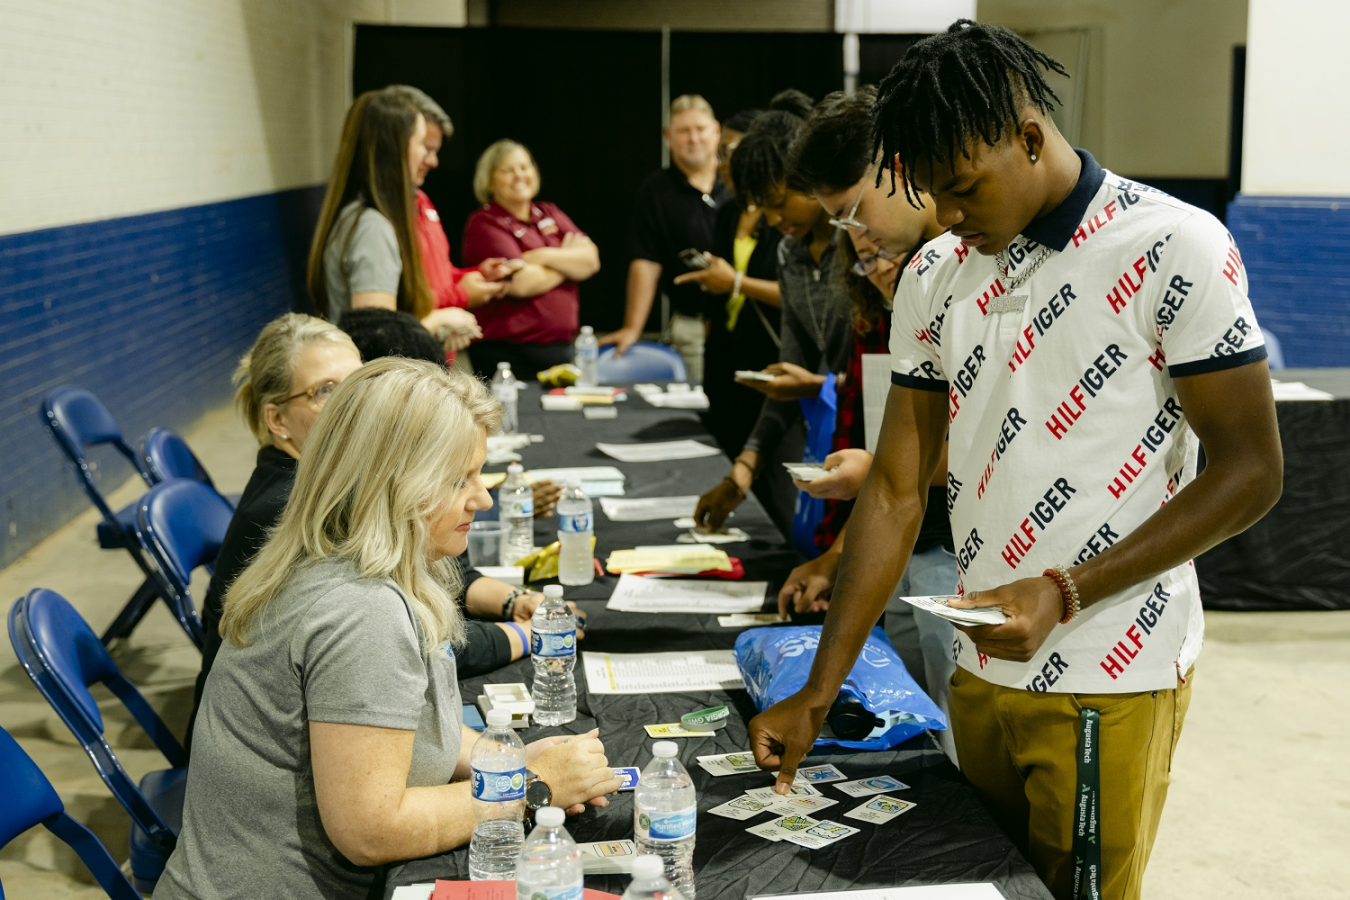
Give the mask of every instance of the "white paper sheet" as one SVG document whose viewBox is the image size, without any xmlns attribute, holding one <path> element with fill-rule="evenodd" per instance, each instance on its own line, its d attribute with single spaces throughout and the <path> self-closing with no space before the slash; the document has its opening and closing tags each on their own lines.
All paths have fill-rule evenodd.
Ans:
<svg viewBox="0 0 1350 900">
<path fill-rule="evenodd" d="M 429 900 L 435 888 L 434 882 L 396 887 L 392 895 L 392 900 Z"/>
<path fill-rule="evenodd" d="M 700 387 L 694 390 L 672 393 L 656 393 L 643 395 L 645 400 L 653 406 L 660 408 L 691 409 L 706 409 L 710 408 L 709 400 Z"/>
<path fill-rule="evenodd" d="M 875 453 L 891 383 L 891 358 L 888 354 L 863 354 L 861 358 L 862 366 L 862 393 L 864 417 L 865 449 L 870 452 Z"/>
<path fill-rule="evenodd" d="M 584 466 L 578 467 L 544 468 L 527 470 L 526 477 L 532 483 L 542 481 L 550 481 L 561 483 L 570 479 L 580 481 L 583 491 L 591 498 L 597 498 L 623 495 L 625 475 L 614 466 Z"/>
<path fill-rule="evenodd" d="M 1272 388 L 1275 401 L 1328 401 L 1334 399 L 1333 394 L 1311 387 L 1302 381 L 1282 382 L 1272 378 Z"/>
<path fill-rule="evenodd" d="M 620 654 L 586 651 L 581 653 L 590 692 L 596 694 L 686 693 L 714 690 L 743 688 L 744 684 L 732 650 Z"/>
<path fill-rule="evenodd" d="M 608 609 L 624 611 L 658 613 L 691 613 L 722 614 L 744 612 L 759 612 L 763 607 L 768 582 L 750 582 L 725 580 L 661 579 L 625 574 L 621 578 L 607 604 Z"/>
<path fill-rule="evenodd" d="M 653 462 L 697 458 L 719 455 L 721 451 L 715 448 L 697 441 L 687 439 L 674 441 L 627 444 L 597 443 L 596 447 L 602 452 L 618 460 L 631 463 L 642 462 Z"/>
<path fill-rule="evenodd" d="M 600 505 L 605 514 L 611 521 L 622 522 L 670 519 L 692 515 L 699 499 L 697 495 L 686 496 L 633 498 L 601 498 Z"/>
<path fill-rule="evenodd" d="M 1003 894 L 991 883 L 969 883 L 965 884 L 948 884 L 925 886 L 914 886 L 777 895 L 755 895 L 748 900 L 840 900 L 1004 900 Z"/>
</svg>

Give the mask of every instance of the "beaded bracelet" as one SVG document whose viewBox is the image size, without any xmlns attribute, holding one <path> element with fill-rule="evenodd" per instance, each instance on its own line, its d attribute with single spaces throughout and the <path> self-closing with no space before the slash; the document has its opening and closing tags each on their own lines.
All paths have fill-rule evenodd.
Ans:
<svg viewBox="0 0 1350 900">
<path fill-rule="evenodd" d="M 1081 608 L 1079 593 L 1075 584 L 1066 567 L 1058 565 L 1043 572 L 1043 576 L 1050 578 L 1056 585 L 1061 595 L 1065 611 L 1063 617 L 1059 620 L 1059 624 L 1068 624 L 1080 614 Z"/>
</svg>

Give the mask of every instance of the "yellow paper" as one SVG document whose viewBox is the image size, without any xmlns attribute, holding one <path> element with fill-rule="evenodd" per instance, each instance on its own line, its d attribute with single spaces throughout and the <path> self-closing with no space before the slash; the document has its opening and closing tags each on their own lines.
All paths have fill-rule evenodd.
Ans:
<svg viewBox="0 0 1350 900">
<path fill-rule="evenodd" d="M 718 549 L 700 546 L 676 549 L 658 548 L 641 548 L 614 551 L 606 561 L 606 567 L 611 572 L 680 572 L 695 573 L 707 571 L 732 571 L 732 566 L 726 552 Z"/>
</svg>

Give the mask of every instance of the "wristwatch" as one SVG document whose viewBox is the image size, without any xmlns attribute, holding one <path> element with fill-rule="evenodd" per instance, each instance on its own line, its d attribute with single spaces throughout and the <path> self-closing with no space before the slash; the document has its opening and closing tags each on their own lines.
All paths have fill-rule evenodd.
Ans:
<svg viewBox="0 0 1350 900">
<path fill-rule="evenodd" d="M 525 803 L 528 809 L 533 812 L 545 807 L 552 805 L 552 790 L 539 775 L 531 770 L 526 769 L 525 796 Z"/>
</svg>

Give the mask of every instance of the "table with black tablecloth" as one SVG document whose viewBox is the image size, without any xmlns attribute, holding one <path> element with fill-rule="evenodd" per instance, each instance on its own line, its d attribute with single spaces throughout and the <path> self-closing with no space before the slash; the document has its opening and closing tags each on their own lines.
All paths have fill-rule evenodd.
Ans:
<svg viewBox="0 0 1350 900">
<path fill-rule="evenodd" d="M 1282 382 L 1301 382 L 1334 395 L 1332 400 L 1286 400 L 1275 403 L 1284 457 L 1284 485 L 1282 498 L 1262 520 L 1243 533 L 1221 543 L 1195 561 L 1204 605 L 1208 609 L 1250 610 L 1350 609 L 1350 368 L 1277 369 L 1272 375 Z"/>
<path fill-rule="evenodd" d="M 1007 898 L 1049 898 L 1049 893 L 956 770 L 926 733 L 889 752 L 813 754 L 811 762 L 833 762 L 852 779 L 890 773 L 911 787 L 895 793 L 918 807 L 883 826 L 839 817 L 864 802 L 822 785 L 820 790 L 841 802 L 816 816 L 858 825 L 863 831 L 822 850 L 808 850 L 787 842 L 773 843 L 744 832 L 769 814 L 741 822 L 710 815 L 706 811 L 753 788 L 774 783 L 768 773 L 713 778 L 696 764 L 696 756 L 748 749 L 747 722 L 756 713 L 745 690 L 601 696 L 588 692 L 583 666 L 577 661 L 578 719 L 557 728 L 532 727 L 521 735 L 528 741 L 559 733 L 579 734 L 598 726 L 611 764 L 645 766 L 652 757 L 643 724 L 668 723 L 695 709 L 724 703 L 733 711 L 728 725 L 710 738 L 680 740 L 680 758 L 695 780 L 699 811 L 694 861 L 698 900 L 740 900 L 748 895 L 933 883 L 993 881 Z M 580 413 L 541 413 L 536 387 L 521 395 L 521 430 L 544 434 L 547 440 L 521 451 L 526 466 L 616 465 L 625 475 L 627 497 L 700 494 L 727 473 L 725 457 L 638 464 L 617 463 L 594 449 L 596 441 L 620 443 L 694 438 L 712 443 L 693 413 L 652 408 L 636 395 L 619 405 L 617 419 L 585 420 Z M 582 651 L 633 652 L 730 649 L 741 630 L 721 627 L 713 615 L 624 613 L 604 609 L 617 578 L 607 576 L 584 588 L 566 590 L 588 616 Z M 798 557 L 784 545 L 762 508 L 750 496 L 732 521 L 755 539 L 723 547 L 744 562 L 747 579 L 770 581 L 766 605 Z M 614 796 L 608 806 L 568 819 L 567 829 L 578 842 L 633 838 L 633 793 Z M 597 555 L 641 544 L 671 544 L 678 533 L 669 521 L 615 523 L 596 510 Z M 468 877 L 467 847 L 446 854 L 390 867 L 386 881 L 387 896 L 398 885 Z M 474 702 L 485 682 L 533 682 L 528 657 L 493 675 L 461 682 L 465 702 Z M 628 876 L 586 876 L 586 886 L 621 894 Z M 536 541 L 554 540 L 552 521 L 538 522 Z"/>
</svg>

